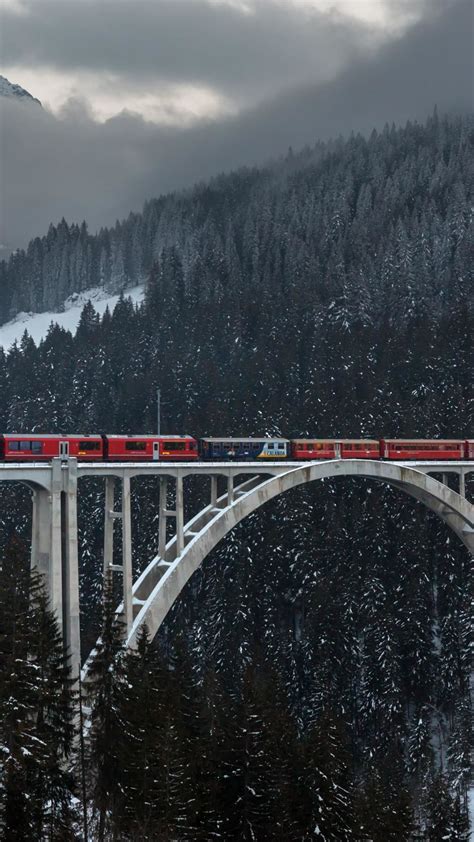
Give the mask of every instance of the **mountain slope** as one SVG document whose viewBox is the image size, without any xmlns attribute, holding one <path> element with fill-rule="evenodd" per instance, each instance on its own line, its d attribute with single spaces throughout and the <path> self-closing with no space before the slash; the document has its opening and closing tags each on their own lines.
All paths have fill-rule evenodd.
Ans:
<svg viewBox="0 0 474 842">
<path fill-rule="evenodd" d="M 234 253 L 236 265 L 229 270 L 242 272 L 242 261 L 247 284 L 255 268 L 248 258 L 252 238 L 260 251 L 268 238 L 280 244 L 275 266 L 268 265 L 265 272 L 309 272 L 320 276 L 319 287 L 326 287 L 325 276 L 344 278 L 349 270 L 360 272 L 364 285 L 375 288 L 386 273 L 386 259 L 396 265 L 400 249 L 407 249 L 408 274 L 421 270 L 425 279 L 427 303 L 438 301 L 441 267 L 437 242 L 447 224 L 450 231 L 470 218 L 470 168 L 473 155 L 473 119 L 439 120 L 436 116 L 424 127 L 410 123 L 405 130 L 387 129 L 367 140 L 361 137 L 318 145 L 265 168 L 239 171 L 182 193 L 171 194 L 146 204 L 142 214 L 131 214 L 127 220 L 91 236 L 85 224 L 69 226 L 64 220 L 56 227 L 51 226 L 46 237 L 33 239 L 27 250 L 15 253 L 7 263 L 0 263 L 0 325 L 20 312 L 55 310 L 71 295 L 100 285 L 112 293 L 142 284 L 165 247 L 176 247 L 188 280 L 197 259 L 229 261 Z M 432 265 L 418 267 L 420 237 L 426 242 Z M 214 247 L 210 256 L 201 252 L 214 234 Z"/>
<path fill-rule="evenodd" d="M 473 132 L 471 120 L 445 121 L 434 116 L 426 125 L 387 130 L 366 140 L 358 136 L 288 158 L 273 167 L 224 176 L 187 194 L 164 197 L 114 229 L 92 237 L 85 230 L 60 224 L 6 267 L 10 302 L 55 295 L 86 282 L 95 273 L 111 286 L 148 274 L 145 299 L 138 309 L 125 298 L 102 318 L 87 304 L 74 336 L 56 326 L 38 347 L 27 336 L 9 354 L 0 353 L 0 430 L 154 431 L 156 387 L 164 394 L 163 431 L 196 434 L 381 437 L 472 437 L 473 236 L 472 187 Z M 186 647 L 197 683 L 211 696 L 215 672 L 239 711 L 238 726 L 227 733 L 225 779 L 232 789 L 261 752 L 248 749 L 249 721 L 255 746 L 269 733 L 248 703 L 247 670 L 262 660 L 278 674 L 300 739 L 331 721 L 347 736 L 336 755 L 312 743 L 302 774 L 314 796 L 314 820 L 306 834 L 276 836 L 273 816 L 259 813 L 260 840 L 314 838 L 317 818 L 327 839 L 408 839 L 407 826 L 435 837 L 465 842 L 465 797 L 471 772 L 471 629 L 473 588 L 472 559 L 446 526 L 395 488 L 350 479 L 317 483 L 280 497 L 238 526 L 206 560 L 168 616 L 156 641 L 169 668 L 173 666 L 173 646 Z M 100 604 L 104 496 L 98 481 L 81 480 L 79 498 L 84 655 L 97 637 L 96 613 Z M 134 570 L 139 572 L 156 552 L 157 484 L 138 480 L 133 487 Z M 17 531 L 29 539 L 30 497 L 21 489 L 0 489 L 0 547 Z M 201 838 L 223 837 L 222 826 L 241 828 L 246 808 L 236 793 L 218 808 L 225 812 Z M 276 763 L 258 770 L 255 807 L 265 803 L 264 793 L 280 792 L 285 771 Z M 347 771 L 346 797 L 338 801 L 339 826 L 331 831 L 327 794 L 340 786 L 339 760 Z M 194 510 L 208 500 L 209 487 L 186 482 L 186 504 Z M 313 776 L 310 758 L 327 757 L 319 775 Z M 208 733 L 206 721 L 195 717 L 196 731 Z M 291 792 L 299 790 L 300 778 L 288 775 Z M 271 706 L 278 719 L 283 707 L 274 698 Z M 185 790 L 187 806 L 194 804 L 192 791 Z"/>
<path fill-rule="evenodd" d="M 12 83 L 6 78 L 0 75 L 0 96 L 26 102 L 32 102 L 41 106 L 41 102 L 27 91 L 19 85 Z"/>
</svg>

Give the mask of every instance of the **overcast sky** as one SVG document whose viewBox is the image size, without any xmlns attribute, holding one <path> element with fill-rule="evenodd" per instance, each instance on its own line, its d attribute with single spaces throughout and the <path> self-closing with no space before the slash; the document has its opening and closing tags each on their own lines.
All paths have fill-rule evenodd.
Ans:
<svg viewBox="0 0 474 842">
<path fill-rule="evenodd" d="M 436 102 L 441 109 L 465 109 L 472 105 L 472 0 L 0 0 L 2 37 L 0 73 L 24 87 L 43 102 L 43 108 L 2 101 L 2 141 L 0 155 L 3 199 L 0 242 L 10 248 L 22 244 L 64 216 L 70 221 L 87 220 L 92 230 L 140 207 L 144 199 L 243 163 L 254 163 L 331 134 L 382 127 L 385 121 L 425 118 Z"/>
</svg>

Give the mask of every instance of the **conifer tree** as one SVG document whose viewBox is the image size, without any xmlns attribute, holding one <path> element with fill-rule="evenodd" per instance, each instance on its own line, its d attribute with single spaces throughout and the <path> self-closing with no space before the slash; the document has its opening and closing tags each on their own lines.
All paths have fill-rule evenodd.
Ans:
<svg viewBox="0 0 474 842">
<path fill-rule="evenodd" d="M 123 723 L 120 716 L 120 706 L 124 672 L 123 659 L 123 623 L 115 612 L 115 599 L 112 586 L 111 577 L 107 577 L 104 586 L 102 624 L 100 636 L 93 654 L 88 675 L 87 697 L 91 708 L 89 748 L 92 780 L 91 795 L 96 821 L 98 841 L 102 842 L 106 837 L 107 830 L 113 821 L 114 811 L 121 799 L 119 787 L 120 775 L 119 751 L 123 733 Z"/>
<path fill-rule="evenodd" d="M 74 780 L 70 770 L 73 733 L 74 700 L 69 666 L 56 620 L 50 609 L 41 576 L 32 571 L 28 583 L 24 550 L 18 542 L 12 541 L 3 563 L 4 587 L 0 592 L 1 617 L 0 646 L 1 673 L 0 692 L 0 738 L 2 746 L 2 760 L 0 813 L 4 839 L 44 838 L 69 840 L 74 838 L 73 828 L 75 819 L 72 803 Z"/>
</svg>

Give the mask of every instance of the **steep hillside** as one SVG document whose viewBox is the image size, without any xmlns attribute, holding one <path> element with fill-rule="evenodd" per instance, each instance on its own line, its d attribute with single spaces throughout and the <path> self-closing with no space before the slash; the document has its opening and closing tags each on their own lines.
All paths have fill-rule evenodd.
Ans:
<svg viewBox="0 0 474 842">
<path fill-rule="evenodd" d="M 101 318 L 87 305 L 75 336 L 54 327 L 38 348 L 28 336 L 0 359 L 0 429 L 30 430 L 153 431 L 155 390 L 160 385 L 166 402 L 164 422 L 166 432 L 351 436 L 472 436 L 473 237 L 472 192 L 473 129 L 471 120 L 439 121 L 435 116 L 426 125 L 387 130 L 366 140 L 357 137 L 292 156 L 270 168 L 224 176 L 187 194 L 151 201 L 141 214 L 95 237 L 63 223 L 3 268 L 3 283 L 12 304 L 27 310 L 101 279 L 113 289 L 147 276 L 145 301 L 138 308 L 125 298 Z M 165 622 L 157 643 L 169 664 L 177 641 L 190 652 L 193 678 L 209 701 L 216 672 L 237 713 L 221 744 L 204 716 L 188 750 L 198 757 L 203 733 L 212 740 L 211 753 L 226 751 L 219 782 L 232 788 L 219 813 L 206 816 L 202 839 L 218 837 L 221 827 L 241 828 L 244 807 L 231 786 L 242 784 L 262 839 L 315 839 L 316 818 L 322 839 L 408 840 L 413 829 L 431 839 L 465 840 L 465 799 L 470 770 L 472 703 L 469 693 L 472 642 L 471 621 L 474 580 L 472 562 L 447 528 L 401 492 L 356 480 L 326 482 L 286 495 L 240 525 L 207 560 Z M 80 490 L 81 571 L 84 653 L 94 641 L 100 589 L 103 488 L 86 480 Z M 306 830 L 275 832 L 275 780 L 295 789 L 290 767 L 281 764 L 282 741 L 264 768 L 257 747 L 279 730 L 273 716 L 291 717 L 291 750 L 297 753 L 311 804 Z M 156 550 L 156 484 L 146 481 L 134 485 L 134 564 L 139 570 Z M 15 528 L 28 536 L 29 505 L 24 491 L 0 493 L 0 541 L 3 546 Z M 273 691 L 258 684 L 262 660 L 279 675 L 286 702 L 268 702 Z M 318 757 L 317 770 L 301 755 L 299 742 L 317 729 L 311 758 Z M 291 799 L 278 805 L 282 829 L 291 825 Z M 196 506 L 207 491 L 189 482 L 187 500 Z M 189 817 L 193 800 L 179 802 L 180 815 Z M 231 830 L 226 838 L 244 838 Z"/>
<path fill-rule="evenodd" d="M 142 283 L 164 248 L 175 246 L 187 279 L 202 258 L 209 276 L 215 275 L 215 263 L 241 273 L 244 283 L 252 285 L 270 273 L 275 283 L 283 272 L 290 286 L 294 274 L 304 274 L 324 305 L 332 292 L 358 273 L 369 295 L 376 295 L 393 271 L 406 288 L 414 274 L 424 286 L 425 300 L 439 306 L 446 250 L 451 254 L 469 219 L 473 130 L 472 119 L 449 122 L 433 118 L 426 126 L 408 125 L 405 130 L 387 129 L 367 140 L 359 136 L 309 148 L 265 169 L 243 170 L 199 186 L 190 192 L 165 196 L 146 205 L 142 214 L 132 214 L 127 220 L 92 237 L 85 224 L 69 226 L 64 220 L 44 237 L 31 241 L 26 252 L 20 251 L 0 265 L 0 324 L 20 312 L 54 310 L 72 294 L 101 285 L 113 292 Z"/>
</svg>

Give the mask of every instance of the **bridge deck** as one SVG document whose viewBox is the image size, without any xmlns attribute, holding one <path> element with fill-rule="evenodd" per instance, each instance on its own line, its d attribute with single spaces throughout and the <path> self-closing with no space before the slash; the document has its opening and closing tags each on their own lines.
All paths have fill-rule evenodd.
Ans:
<svg viewBox="0 0 474 842">
<path fill-rule="evenodd" d="M 268 459 L 255 461 L 247 460 L 241 462 L 220 460 L 215 462 L 198 460 L 187 462 L 174 462 L 163 460 L 144 462 L 119 461 L 95 462 L 78 461 L 78 471 L 96 471 L 101 472 L 107 469 L 130 469 L 134 470 L 163 469 L 192 469 L 199 473 L 221 468 L 226 469 L 249 468 L 261 470 L 266 470 L 270 468 L 297 468 L 309 464 L 333 461 L 361 461 L 359 460 L 330 460 L 326 459 L 297 461 L 289 460 Z M 443 472 L 451 468 L 456 469 L 466 467 L 474 468 L 474 460 L 415 460 L 411 461 L 403 460 L 366 459 L 365 461 L 384 461 L 391 464 L 416 468 L 423 467 L 435 468 Z M 0 462 L 0 471 L 17 470 L 44 470 L 50 468 L 52 462 Z M 68 460 L 64 460 L 65 467 Z"/>
</svg>

